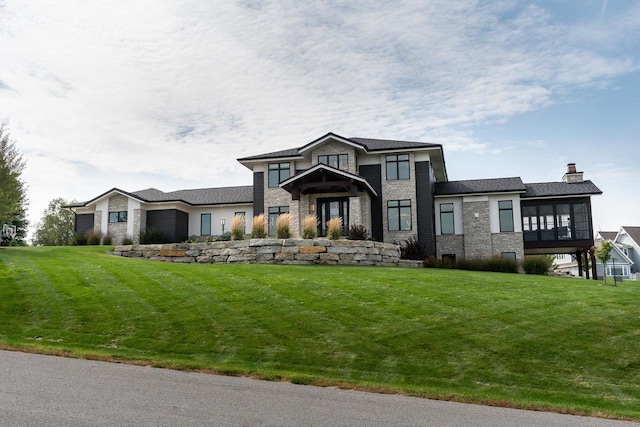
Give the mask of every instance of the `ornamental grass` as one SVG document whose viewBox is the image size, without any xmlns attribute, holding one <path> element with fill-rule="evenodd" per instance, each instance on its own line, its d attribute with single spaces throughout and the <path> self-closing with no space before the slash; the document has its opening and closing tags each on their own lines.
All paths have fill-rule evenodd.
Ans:
<svg viewBox="0 0 640 427">
<path fill-rule="evenodd" d="M 317 237 L 317 230 L 319 223 L 318 218 L 314 215 L 307 215 L 302 222 L 302 239 L 313 239 Z"/>
</svg>

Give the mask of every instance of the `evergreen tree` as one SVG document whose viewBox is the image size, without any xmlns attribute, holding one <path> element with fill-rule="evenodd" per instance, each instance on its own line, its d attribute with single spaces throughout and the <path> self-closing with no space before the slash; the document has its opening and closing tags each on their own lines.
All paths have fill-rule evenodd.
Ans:
<svg viewBox="0 0 640 427">
<path fill-rule="evenodd" d="M 26 216 L 26 208 L 27 204 L 26 191 L 26 186 L 21 177 L 26 164 L 16 146 L 14 141 L 11 140 L 8 132 L 4 125 L 0 125 L 0 227 L 3 224 L 14 225 L 17 229 L 17 234 L 15 239 L 10 239 L 3 235 L 0 245 L 24 245 L 27 225 Z"/>
</svg>

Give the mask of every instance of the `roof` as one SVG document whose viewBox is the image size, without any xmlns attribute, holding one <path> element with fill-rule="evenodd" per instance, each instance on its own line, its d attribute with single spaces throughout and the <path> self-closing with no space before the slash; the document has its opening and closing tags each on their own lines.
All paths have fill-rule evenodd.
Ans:
<svg viewBox="0 0 640 427">
<path fill-rule="evenodd" d="M 391 151 L 415 149 L 430 149 L 428 148 L 442 149 L 442 145 L 429 143 L 408 141 L 390 140 L 363 138 L 357 137 L 345 138 L 330 132 L 329 133 L 301 147 L 288 149 L 241 158 L 237 160 L 241 162 L 246 161 L 293 157 L 299 157 L 303 151 L 305 151 L 307 147 L 312 146 L 325 139 L 332 138 L 343 140 L 362 147 L 366 152 L 385 151 Z"/>
<path fill-rule="evenodd" d="M 513 177 L 509 178 L 485 179 L 472 180 L 456 181 L 439 182 L 435 184 L 435 196 L 448 195 L 474 194 L 497 193 L 515 193 L 513 192 L 524 193 L 526 190 L 525 185 L 519 177 Z"/>
<path fill-rule="evenodd" d="M 605 240 L 614 240 L 616 237 L 618 233 L 619 232 L 611 231 L 599 231 L 598 234 Z"/>
<path fill-rule="evenodd" d="M 365 187 L 369 192 L 375 196 L 379 196 L 377 193 L 368 181 L 364 177 L 354 174 L 322 164 L 317 164 L 317 165 L 289 178 L 278 185 L 288 191 L 293 187 L 294 183 L 312 175 L 318 172 L 322 173 L 326 172 L 332 175 L 338 176 L 359 183 Z"/>
<path fill-rule="evenodd" d="M 640 227 L 636 226 L 623 226 L 622 229 L 624 229 L 628 236 L 629 235 L 639 246 L 640 244 Z"/>
<path fill-rule="evenodd" d="M 526 184 L 526 192 L 521 198 L 535 198 L 558 197 L 574 196 L 595 195 L 602 194 L 602 191 L 589 180 L 574 183 L 558 182 L 536 183 Z"/>
<path fill-rule="evenodd" d="M 70 208 L 87 206 L 109 194 L 116 192 L 136 199 L 146 203 L 179 202 L 185 203 L 191 205 L 213 205 L 232 204 L 253 203 L 253 186 L 239 186 L 234 187 L 205 188 L 201 189 L 183 190 L 165 193 L 160 190 L 153 188 L 132 192 L 126 192 L 120 189 L 114 188 L 87 202 L 78 203 L 66 206 Z"/>
</svg>

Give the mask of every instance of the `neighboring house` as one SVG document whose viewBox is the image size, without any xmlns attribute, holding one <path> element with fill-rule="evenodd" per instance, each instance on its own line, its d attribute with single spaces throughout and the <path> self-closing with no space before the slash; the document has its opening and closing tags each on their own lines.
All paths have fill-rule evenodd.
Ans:
<svg viewBox="0 0 640 427">
<path fill-rule="evenodd" d="M 573 253 L 582 261 L 593 242 L 590 196 L 602 193 L 592 182 L 583 180 L 582 172 L 577 172 L 573 163 L 561 182 L 525 184 L 519 177 L 463 181 L 448 181 L 442 145 L 417 142 L 344 137 L 329 133 L 301 147 L 241 158 L 237 160 L 253 172 L 253 186 L 181 191 L 166 194 L 153 189 L 130 193 L 114 189 L 88 202 L 70 206 L 77 214 L 76 231 L 86 231 L 92 227 L 104 233 L 112 234 L 116 244 L 125 234 L 135 240 L 139 231 L 150 225 L 167 229 L 166 235 L 179 242 L 189 235 L 219 234 L 221 227 L 206 227 L 208 217 L 214 225 L 222 217 L 230 218 L 235 211 L 244 211 L 248 217 L 262 213 L 268 218 L 269 234 L 273 236 L 276 218 L 284 213 L 292 214 L 292 234 L 299 237 L 301 220 L 308 214 L 316 215 L 320 219 L 319 235 L 326 235 L 326 222 L 333 217 L 342 217 L 345 231 L 352 225 L 363 225 L 376 241 L 401 242 L 415 235 L 431 256 L 460 259 L 499 256 L 522 260 L 525 255 L 543 253 Z M 127 225 L 113 225 L 121 220 L 127 221 Z M 116 212 L 127 212 L 122 218 Z"/>
<path fill-rule="evenodd" d="M 613 243 L 612 260 L 606 264 L 607 276 L 615 276 L 624 279 L 629 279 L 634 280 L 638 278 L 638 267 L 640 264 L 640 227 L 624 226 L 617 232 L 605 232 L 601 231 L 596 234 L 595 244 L 598 246 L 604 241 L 609 241 Z M 596 261 L 598 274 L 602 276 L 603 270 L 603 266 L 599 260 Z"/>
</svg>

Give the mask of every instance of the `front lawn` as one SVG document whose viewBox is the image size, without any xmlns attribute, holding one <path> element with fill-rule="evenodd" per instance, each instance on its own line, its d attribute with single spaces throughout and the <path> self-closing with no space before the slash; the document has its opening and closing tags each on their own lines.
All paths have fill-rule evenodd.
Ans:
<svg viewBox="0 0 640 427">
<path fill-rule="evenodd" d="M 247 375 L 268 379 L 368 389 L 446 399 L 640 420 L 640 286 L 632 281 L 613 287 L 586 280 L 448 270 L 320 266 L 246 265 L 188 265 L 152 262 L 109 256 L 103 247 L 77 247 L 69 248 L 0 248 L 0 345 L 8 348 L 117 360 L 131 360 L 158 366 Z"/>
</svg>

